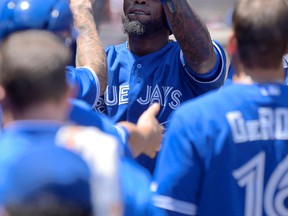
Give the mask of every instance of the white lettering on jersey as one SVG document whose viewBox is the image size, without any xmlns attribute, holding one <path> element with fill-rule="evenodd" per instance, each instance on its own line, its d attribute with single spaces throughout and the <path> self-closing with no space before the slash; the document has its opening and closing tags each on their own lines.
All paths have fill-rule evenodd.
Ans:
<svg viewBox="0 0 288 216">
<path fill-rule="evenodd" d="M 100 97 L 97 102 L 95 107 L 94 108 L 97 112 L 102 113 L 106 112 L 105 111 L 105 106 L 104 99 Z"/>
<path fill-rule="evenodd" d="M 146 105 L 150 103 L 150 98 L 152 86 L 147 86 L 146 95 L 145 99 L 144 100 L 141 96 L 138 100 L 138 102 L 143 105 Z"/>
<path fill-rule="evenodd" d="M 139 104 L 144 105 L 148 105 L 153 103 L 156 102 L 164 106 L 167 100 L 171 101 L 169 104 L 170 108 L 172 109 L 176 109 L 180 105 L 180 101 L 179 99 L 182 95 L 182 93 L 178 90 L 173 90 L 173 87 L 167 86 L 162 86 L 162 90 L 161 92 L 161 88 L 157 85 L 153 87 L 152 86 L 148 86 L 146 87 L 146 91 L 145 98 L 141 97 L 138 98 L 137 101 Z M 169 100 L 169 96 L 171 99 Z"/>
<path fill-rule="evenodd" d="M 281 140 L 288 140 L 288 108 L 277 108 L 275 109 L 262 107 L 258 109 L 258 119 L 250 120 L 245 120 L 241 112 L 239 111 L 235 111 L 227 113 L 226 117 L 228 121 L 231 128 L 233 139 L 235 143 L 241 143 L 249 141 L 266 140 L 270 140 L 274 139 Z"/>
<path fill-rule="evenodd" d="M 237 182 L 240 187 L 245 189 L 245 198 L 244 207 L 245 211 L 244 216 L 262 216 L 264 211 L 266 215 L 284 215 L 288 215 L 288 209 L 285 203 L 288 197 L 288 193 L 287 189 L 288 183 L 288 155 L 281 161 L 279 161 L 275 169 L 266 173 L 264 172 L 271 169 L 265 169 L 266 165 L 266 154 L 263 150 L 240 167 L 233 171 L 233 176 L 237 181 Z"/>
<path fill-rule="evenodd" d="M 171 96 L 172 100 L 169 104 L 169 107 L 172 109 L 176 109 L 180 106 L 180 102 L 179 98 L 183 95 L 182 94 L 179 90 L 176 90 L 172 92 Z"/>
<path fill-rule="evenodd" d="M 112 86 L 112 97 L 113 95 L 112 99 L 110 98 L 109 97 L 108 91 L 108 87 L 107 87 L 105 95 L 105 103 L 110 105 L 111 106 L 116 105 L 118 104 L 117 91 L 117 86 Z"/>
<path fill-rule="evenodd" d="M 128 102 L 128 98 L 129 86 L 127 85 L 123 86 L 120 86 L 119 89 L 119 104 L 127 104 Z"/>
<path fill-rule="evenodd" d="M 156 85 L 155 88 L 154 88 L 152 93 L 150 97 L 150 103 L 156 103 L 163 104 L 163 100 L 162 97 L 161 92 L 158 85 Z"/>
<path fill-rule="evenodd" d="M 162 106 L 168 105 L 172 109 L 177 109 L 180 105 L 181 101 L 180 99 L 182 95 L 181 91 L 177 90 L 170 86 L 160 86 L 158 85 L 152 86 L 146 85 L 146 93 L 141 95 L 137 98 L 137 102 L 141 105 L 149 105 L 155 102 L 159 103 Z M 104 100 L 98 100 L 95 109 L 100 112 L 104 112 L 103 107 L 105 107 L 104 102 L 107 106 L 111 106 L 127 104 L 129 103 L 129 85 L 123 85 L 118 88 L 117 86 L 107 87 L 105 94 Z M 118 90 L 116 90 L 119 89 L 119 93 Z"/>
</svg>

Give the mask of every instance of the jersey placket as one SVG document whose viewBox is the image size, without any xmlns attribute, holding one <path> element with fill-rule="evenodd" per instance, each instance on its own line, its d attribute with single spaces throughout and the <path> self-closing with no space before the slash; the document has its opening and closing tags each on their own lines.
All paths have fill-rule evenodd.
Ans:
<svg viewBox="0 0 288 216">
<path fill-rule="evenodd" d="M 128 119 L 130 115 L 131 117 L 131 110 L 130 108 L 132 107 L 143 87 L 143 72 L 144 74 L 142 62 L 138 60 L 136 60 L 133 65 L 131 71 L 130 79 L 129 84 L 130 87 L 129 92 L 129 100 L 127 112 L 127 117 Z M 133 85 L 133 89 L 131 88 Z"/>
</svg>

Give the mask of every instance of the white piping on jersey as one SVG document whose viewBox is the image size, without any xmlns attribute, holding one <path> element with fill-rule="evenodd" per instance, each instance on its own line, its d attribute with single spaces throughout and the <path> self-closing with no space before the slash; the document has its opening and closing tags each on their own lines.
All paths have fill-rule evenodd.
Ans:
<svg viewBox="0 0 288 216">
<path fill-rule="evenodd" d="M 288 54 L 286 54 L 285 56 L 284 54 L 283 61 L 283 67 L 286 68 L 288 67 Z"/>
<path fill-rule="evenodd" d="M 84 67 L 76 67 L 79 68 L 85 68 L 89 70 L 92 74 L 93 78 L 94 76 L 96 87 L 96 96 L 94 102 L 92 106 L 93 108 L 96 107 L 98 101 L 100 96 L 100 83 L 97 75 L 93 69 L 87 66 L 82 66 Z"/>
<path fill-rule="evenodd" d="M 121 138 L 122 142 L 126 145 L 128 143 L 128 139 L 129 135 L 126 134 L 129 132 L 125 131 L 125 130 L 123 126 L 116 126 L 118 125 L 114 126 L 116 129 L 118 133 Z"/>
<path fill-rule="evenodd" d="M 179 200 L 169 197 L 161 195 L 156 195 L 151 199 L 153 199 L 153 203 L 156 207 L 183 214 L 191 216 L 193 216 L 197 214 L 197 206 L 194 204 Z"/>
<path fill-rule="evenodd" d="M 163 125 L 167 123 L 169 121 L 165 121 L 158 124 Z"/>
<path fill-rule="evenodd" d="M 228 75 L 228 70 L 224 69 L 224 65 L 225 59 L 223 57 L 221 50 L 218 46 L 214 41 L 212 41 L 214 46 L 214 48 L 216 48 L 218 52 L 221 59 L 220 58 L 221 68 L 221 73 L 219 73 L 219 74 L 214 80 L 205 82 L 197 80 L 196 78 L 189 73 L 189 71 L 187 71 L 185 67 L 184 68 L 187 74 L 195 81 L 199 83 L 203 83 L 205 84 L 212 83 L 219 79 L 221 76 L 224 70 L 224 73 L 226 73 L 225 77 L 229 76 Z M 183 63 L 182 61 L 183 66 L 187 65 L 186 64 L 184 60 L 183 59 Z M 181 49 L 180 55 L 183 55 L 183 53 Z M 181 57 L 180 58 L 181 60 Z"/>
</svg>

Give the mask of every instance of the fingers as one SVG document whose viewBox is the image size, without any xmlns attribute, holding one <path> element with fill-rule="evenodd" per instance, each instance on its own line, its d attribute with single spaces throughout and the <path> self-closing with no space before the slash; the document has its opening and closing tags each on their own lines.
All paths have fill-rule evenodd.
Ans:
<svg viewBox="0 0 288 216">
<path fill-rule="evenodd" d="M 162 134 L 164 134 L 165 128 L 163 125 L 158 125 L 160 126 L 160 130 Z"/>
<path fill-rule="evenodd" d="M 160 104 L 159 103 L 155 103 L 151 105 L 146 111 L 148 113 L 154 116 L 155 116 L 159 113 L 160 109 Z"/>
<path fill-rule="evenodd" d="M 151 152 L 148 154 L 145 154 L 152 159 L 156 157 L 156 152 Z"/>
<path fill-rule="evenodd" d="M 157 144 L 154 148 L 150 149 L 148 150 L 150 151 L 146 151 L 144 152 L 145 154 L 146 155 L 152 159 L 156 157 L 157 153 L 160 151 L 161 147 L 161 142 L 162 138 L 161 140 L 159 140 L 158 146 Z"/>
</svg>

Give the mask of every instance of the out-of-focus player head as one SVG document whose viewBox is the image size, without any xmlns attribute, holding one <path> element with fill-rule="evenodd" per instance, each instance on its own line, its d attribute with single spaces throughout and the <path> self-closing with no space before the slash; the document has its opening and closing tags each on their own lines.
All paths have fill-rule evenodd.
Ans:
<svg viewBox="0 0 288 216">
<path fill-rule="evenodd" d="M 170 29 L 167 22 L 166 16 L 164 12 L 164 9 L 160 1 L 146 0 L 124 0 L 123 9 L 124 15 L 122 19 L 124 33 L 126 33 L 130 36 L 141 37 L 149 36 L 153 33 L 159 32 L 157 33 L 167 34 L 167 38 L 170 33 Z"/>
<path fill-rule="evenodd" d="M 51 110 L 54 106 L 54 120 L 64 120 L 68 108 L 66 100 L 70 93 L 66 78 L 65 67 L 71 60 L 71 54 L 70 49 L 65 46 L 53 33 L 47 31 L 37 30 L 32 30 L 28 31 L 22 31 L 14 33 L 5 38 L 0 45 L 0 53 L 2 62 L 0 70 L 0 84 L 6 94 L 3 98 L 2 103 L 4 111 L 9 110 L 15 114 L 14 118 L 18 118 L 25 113 L 30 112 L 29 119 L 32 114 L 37 117 L 37 111 L 33 112 L 33 107 L 42 110 L 38 115 L 43 117 L 45 111 Z"/>
<path fill-rule="evenodd" d="M 39 0 L 1 0 L 0 5 L 0 40 L 1 40 L 10 34 L 19 31 L 27 30 L 32 29 L 47 30 L 54 33 L 59 36 L 64 40 L 66 45 L 69 46 L 75 41 L 76 36 L 75 31 L 73 27 L 73 16 L 69 4 L 69 0 L 47 0 L 43 1 Z"/>
<path fill-rule="evenodd" d="M 247 69 L 268 69 L 266 68 L 275 69 L 282 68 L 282 58 L 288 49 L 288 9 L 287 2 L 280 0 L 239 0 L 236 5 L 233 16 L 233 27 L 234 35 L 230 38 L 228 48 L 230 54 L 233 54 L 234 60 L 239 59 L 242 65 Z"/>
</svg>

